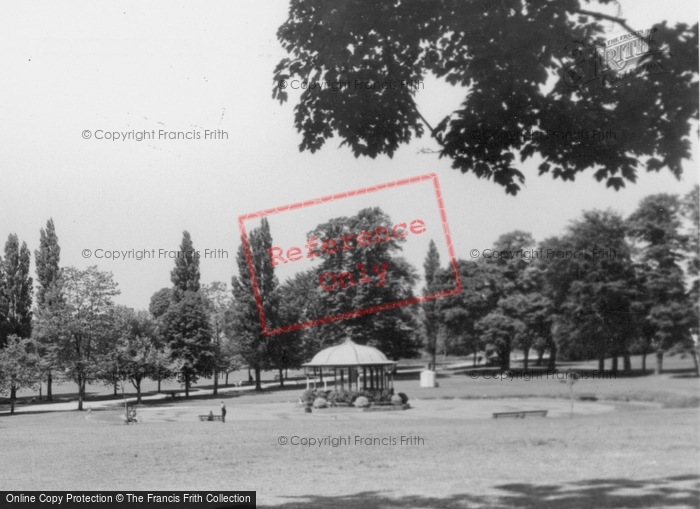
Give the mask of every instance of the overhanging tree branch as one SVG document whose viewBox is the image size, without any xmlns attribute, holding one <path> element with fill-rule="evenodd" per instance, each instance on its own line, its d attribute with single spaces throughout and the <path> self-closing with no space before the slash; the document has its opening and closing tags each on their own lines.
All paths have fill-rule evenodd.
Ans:
<svg viewBox="0 0 700 509">
<path fill-rule="evenodd" d="M 580 9 L 574 11 L 581 14 L 595 17 L 599 19 L 603 19 L 615 22 L 619 24 L 625 28 L 630 32 L 635 32 L 635 30 L 627 24 L 627 20 L 614 16 L 602 13 Z"/>
</svg>

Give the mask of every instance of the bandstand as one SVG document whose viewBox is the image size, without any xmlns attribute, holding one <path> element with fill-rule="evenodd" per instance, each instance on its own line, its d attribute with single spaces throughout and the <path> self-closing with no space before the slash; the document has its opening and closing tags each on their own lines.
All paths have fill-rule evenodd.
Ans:
<svg viewBox="0 0 700 509">
<path fill-rule="evenodd" d="M 316 379 L 324 383 L 324 390 L 327 385 L 328 378 L 332 376 L 335 391 L 342 390 L 374 390 L 393 389 L 393 375 L 396 362 L 388 360 L 384 354 L 374 347 L 357 344 L 348 338 L 343 343 L 325 349 L 316 354 L 310 362 L 303 364 L 307 378 L 307 389 L 311 388 L 309 377 L 313 376 L 313 387 L 316 388 Z"/>
</svg>

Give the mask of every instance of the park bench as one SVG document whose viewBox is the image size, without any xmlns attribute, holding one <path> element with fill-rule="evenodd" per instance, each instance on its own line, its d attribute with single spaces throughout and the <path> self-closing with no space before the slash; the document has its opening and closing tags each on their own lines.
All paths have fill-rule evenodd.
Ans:
<svg viewBox="0 0 700 509">
<path fill-rule="evenodd" d="M 199 415 L 200 421 L 222 421 L 222 416 L 220 415 Z"/>
<path fill-rule="evenodd" d="M 597 398 L 596 394 L 592 393 L 583 393 L 578 396 L 578 400 L 581 401 L 597 401 L 598 398 Z"/>
<path fill-rule="evenodd" d="M 177 395 L 181 393 L 183 391 L 175 390 L 172 390 L 168 391 L 163 391 L 161 392 L 172 397 L 172 399 L 175 399 Z"/>
<path fill-rule="evenodd" d="M 493 418 L 511 418 L 524 418 L 529 415 L 530 416 L 535 416 L 546 417 L 548 410 L 536 410 L 532 411 L 521 411 L 505 412 L 493 413 Z"/>
</svg>

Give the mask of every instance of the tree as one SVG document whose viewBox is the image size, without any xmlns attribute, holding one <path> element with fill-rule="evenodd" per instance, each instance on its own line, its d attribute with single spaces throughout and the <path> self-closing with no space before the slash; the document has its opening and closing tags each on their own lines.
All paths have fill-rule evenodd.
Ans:
<svg viewBox="0 0 700 509">
<path fill-rule="evenodd" d="M 220 370 L 228 373 L 234 367 L 235 359 L 230 356 L 226 344 L 228 340 L 225 335 L 225 331 L 226 314 L 232 304 L 232 297 L 225 282 L 216 282 L 202 286 L 201 291 L 204 297 L 209 318 L 213 342 L 214 356 L 212 362 L 214 381 L 213 395 L 218 395 L 218 379 Z"/>
<path fill-rule="evenodd" d="M 637 267 L 644 285 L 643 302 L 641 308 L 645 314 L 642 325 L 644 344 L 642 353 L 646 354 L 648 345 L 657 352 L 657 373 L 662 372 L 663 353 L 674 347 L 692 349 L 691 329 L 695 326 L 695 306 L 689 301 L 685 283 L 685 275 L 681 263 L 685 257 L 689 238 L 681 232 L 681 201 L 676 195 L 656 194 L 648 196 L 641 201 L 637 209 L 628 219 L 629 233 L 631 238 L 642 245 L 640 259 Z"/>
<path fill-rule="evenodd" d="M 269 353 L 270 367 L 278 370 L 279 382 L 280 387 L 284 387 L 285 372 L 289 369 L 298 369 L 304 361 L 306 356 L 306 350 L 303 345 L 303 331 L 299 330 L 295 330 L 273 335 L 269 340 Z M 300 316 L 299 311 L 280 298 L 279 317 L 280 323 L 296 323 L 300 321 Z"/>
<path fill-rule="evenodd" d="M 78 385 L 79 393 L 78 410 L 82 410 L 86 394 L 86 384 L 105 379 L 109 369 L 105 369 L 104 361 L 109 351 L 114 345 L 114 305 L 113 298 L 120 293 L 111 273 L 98 270 L 96 266 L 91 266 L 84 270 L 68 267 L 62 268 L 58 279 L 45 296 L 55 304 L 43 310 L 41 324 L 43 337 L 57 337 L 57 362 L 65 377 Z"/>
<path fill-rule="evenodd" d="M 243 239 L 244 243 L 239 248 L 236 257 L 239 275 L 232 278 L 232 291 L 234 302 L 227 318 L 227 328 L 229 337 L 234 338 L 235 352 L 255 372 L 255 389 L 261 390 L 260 376 L 263 369 L 269 369 L 271 363 L 270 348 L 271 336 L 264 335 L 263 331 L 244 245 L 247 239 Z M 255 274 L 260 301 L 268 329 L 274 329 L 278 323 L 279 303 L 278 282 L 268 252 L 273 246 L 268 221 L 263 217 L 260 227 L 252 229 L 247 240 L 251 252 L 253 269 Z"/>
<path fill-rule="evenodd" d="M 320 244 L 312 250 L 318 255 L 314 260 L 319 262 L 315 272 L 315 280 L 319 289 L 320 302 L 326 317 L 340 315 L 413 298 L 413 286 L 418 280 L 417 270 L 398 254 L 406 240 L 402 237 L 380 236 L 377 231 L 391 231 L 393 224 L 390 217 L 379 208 L 363 208 L 355 216 L 334 218 L 319 225 L 307 235 L 310 242 L 314 239 L 338 239 L 342 236 L 349 236 L 346 241 L 349 249 L 331 249 L 326 252 Z M 419 338 L 416 332 L 419 325 L 411 312 L 404 307 L 394 307 L 376 313 L 347 318 L 330 325 L 326 330 L 336 343 L 348 337 L 359 344 L 368 344 L 379 349 L 391 359 L 412 357 L 417 354 Z M 366 246 L 358 245 L 359 232 L 376 232 L 372 244 Z"/>
<path fill-rule="evenodd" d="M 518 168 L 520 162 L 537 154 L 543 159 L 538 171 L 571 181 L 582 171 L 593 170 L 595 178 L 617 189 L 636 180 L 639 164 L 654 172 L 666 167 L 679 179 L 682 172 L 682 159 L 691 157 L 690 128 L 698 115 L 697 26 L 657 24 L 643 62 L 663 66 L 665 73 L 639 76 L 630 87 L 606 87 L 600 74 L 583 78 L 590 67 L 605 65 L 606 79 L 620 77 L 627 69 L 616 71 L 596 53 L 605 43 L 603 21 L 611 21 L 633 33 L 623 19 L 585 9 L 580 0 L 520 2 L 516 1 L 398 0 L 388 2 L 331 0 L 310 2 L 291 2 L 288 19 L 278 30 L 278 41 L 291 56 L 280 61 L 274 72 L 273 97 L 283 103 L 288 99 L 282 80 L 298 79 L 330 84 L 305 88 L 295 108 L 295 127 L 302 135 L 300 150 L 317 151 L 330 137 L 338 136 L 357 156 L 393 155 L 400 145 L 422 136 L 426 128 L 439 146 L 439 156 L 451 158 L 453 168 L 502 184 L 507 193 L 516 194 L 526 177 Z M 430 74 L 466 91 L 462 106 L 433 127 L 418 109 L 414 98 L 425 77 Z M 563 143 L 557 136 L 526 136 L 527 132 L 592 132 L 602 130 L 616 134 L 605 140 L 589 138 Z M 584 45 L 589 39 L 598 45 L 597 51 Z M 585 87 L 579 84 L 589 78 L 598 78 Z M 552 85 L 550 78 L 558 73 L 562 77 Z M 573 60 L 583 54 L 588 60 Z M 601 6 L 611 1 L 597 0 Z"/>
<path fill-rule="evenodd" d="M 173 293 L 172 289 L 166 287 L 154 293 L 151 298 L 149 306 L 149 310 L 154 318 L 159 319 L 167 310 L 173 298 Z"/>
<path fill-rule="evenodd" d="M 502 313 L 499 308 L 486 316 L 477 322 L 476 327 L 477 331 L 482 334 L 483 340 L 486 346 L 487 352 L 494 351 L 498 354 L 500 367 L 501 371 L 510 369 L 510 356 L 513 343 L 513 338 L 525 334 L 525 324 L 521 321 L 508 316 Z"/>
<path fill-rule="evenodd" d="M 194 248 L 189 232 L 184 231 L 179 253 L 175 260 L 175 266 L 171 272 L 172 289 L 163 288 L 152 296 L 149 308 L 152 314 L 159 322 L 158 333 L 170 350 L 172 364 L 166 367 L 166 371 L 172 369 L 178 373 L 179 380 L 185 387 L 186 398 L 188 397 L 191 384 L 196 382 L 200 376 L 211 374 L 215 369 L 215 349 L 212 343 L 212 333 L 209 320 L 207 299 L 199 293 L 200 287 L 199 254 Z M 157 362 L 162 366 L 162 356 Z M 159 368 L 158 380 L 161 372 Z"/>
<path fill-rule="evenodd" d="M 11 409 L 10 413 L 14 414 L 17 391 L 24 388 L 33 389 L 40 383 L 40 371 L 38 367 L 39 359 L 35 342 L 28 338 L 21 338 L 13 334 L 7 338 L 7 343 L 0 351 L 0 393 L 10 392 Z"/>
<path fill-rule="evenodd" d="M 484 348 L 485 344 L 477 325 L 479 321 L 495 310 L 503 293 L 503 272 L 493 264 L 488 263 L 482 258 L 476 262 L 470 261 L 458 260 L 458 269 L 463 290 L 461 293 L 447 297 L 442 300 L 440 307 L 443 321 L 447 334 L 461 343 L 461 350 L 472 353 L 476 366 L 478 353 Z M 453 278 L 452 271 L 443 268 L 437 276 L 443 285 L 448 285 Z"/>
<path fill-rule="evenodd" d="M 46 225 L 46 229 L 40 229 L 40 247 L 35 252 L 36 273 L 38 282 L 36 305 L 39 313 L 53 305 L 45 297 L 59 277 L 60 271 L 60 250 L 53 220 L 49 219 Z M 53 373 L 55 366 L 55 355 L 56 337 L 45 337 L 40 341 L 39 350 L 42 363 L 46 372 L 47 394 L 47 400 L 52 400 L 52 389 Z"/>
<path fill-rule="evenodd" d="M 141 403 L 141 382 L 148 377 L 157 378 L 157 367 L 159 367 L 158 346 L 156 339 L 156 325 L 148 311 L 138 311 L 121 306 L 116 309 L 117 317 L 115 321 L 115 329 L 118 334 L 114 351 L 114 367 L 116 375 L 122 381 L 130 381 L 137 392 L 137 402 Z"/>
<path fill-rule="evenodd" d="M 32 314 L 33 279 L 29 276 L 30 253 L 24 241 L 20 247 L 17 235 L 10 234 L 5 245 L 5 257 L 2 262 L 3 284 L 2 288 L 4 316 L 3 322 L 0 326 L 0 345 L 4 344 L 8 335 L 16 335 L 22 338 L 27 338 L 31 336 Z"/>
<path fill-rule="evenodd" d="M 425 349 L 431 357 L 431 369 L 436 370 L 436 362 L 439 333 L 441 324 L 439 307 L 439 303 L 434 299 L 422 302 L 424 335 L 425 341 Z M 429 249 L 424 263 L 425 285 L 423 292 L 423 296 L 435 293 L 440 290 L 437 288 L 438 280 L 437 275 L 440 269 L 440 260 L 439 253 L 433 240 L 430 240 Z"/>
<path fill-rule="evenodd" d="M 581 359 L 598 358 L 602 371 L 605 355 L 613 357 L 613 371 L 617 371 L 618 356 L 624 356 L 625 372 L 630 369 L 629 347 L 637 335 L 637 320 L 633 313 L 633 304 L 637 298 L 636 290 L 637 282 L 631 256 L 631 249 L 626 239 L 627 227 L 621 216 L 611 211 L 585 211 L 582 219 L 573 221 L 567 229 L 567 234 L 561 239 L 551 239 L 545 243 L 543 249 L 548 249 L 548 256 L 543 258 L 541 267 L 545 272 L 548 293 L 553 306 L 554 318 L 553 332 L 558 352 L 568 359 Z"/>
<path fill-rule="evenodd" d="M 691 278 L 691 287 L 689 293 L 690 302 L 695 303 L 694 307 L 696 314 L 694 329 L 697 335 L 700 318 L 698 306 L 700 302 L 700 192 L 700 187 L 696 184 L 693 189 L 683 198 L 681 211 L 688 224 L 688 241 L 686 245 L 687 268 L 687 272 Z"/>
<path fill-rule="evenodd" d="M 188 291 L 196 292 L 200 289 L 199 255 L 194 249 L 192 240 L 188 231 L 183 231 L 183 238 L 178 256 L 175 260 L 175 267 L 171 273 L 171 280 L 174 286 L 175 298 L 178 298 L 180 293 Z"/>
<path fill-rule="evenodd" d="M 550 352 L 549 370 L 555 368 L 555 350 L 551 345 L 551 302 L 542 293 L 544 285 L 542 272 L 530 263 L 536 254 L 533 249 L 537 243 L 529 232 L 517 230 L 499 236 L 494 246 L 494 252 L 500 253 L 499 257 L 491 258 L 487 260 L 501 270 L 503 285 L 503 295 L 498 302 L 498 312 L 512 322 L 508 325 L 514 332 L 510 342 L 510 347 L 523 349 L 524 358 L 524 369 L 528 369 L 529 351 L 534 345 L 539 345 L 541 351 L 549 347 Z M 507 323 L 501 319 L 500 324 Z"/>
<path fill-rule="evenodd" d="M 551 310 L 550 301 L 537 291 L 524 293 L 518 292 L 501 299 L 498 306 L 501 313 L 512 321 L 511 327 L 515 333 L 512 338 L 512 347 L 522 349 L 524 356 L 524 362 L 523 369 L 528 370 L 529 352 L 535 344 L 547 345 L 551 332 L 552 321 L 550 316 Z"/>
<path fill-rule="evenodd" d="M 191 384 L 196 382 L 200 376 L 212 373 L 214 362 L 214 352 L 210 325 L 205 298 L 199 292 L 187 291 L 179 291 L 179 301 L 172 303 L 161 318 L 161 334 L 167 340 L 171 353 L 174 368 L 179 374 L 179 380 L 185 387 L 186 397 L 189 397 L 189 391 Z"/>
<path fill-rule="evenodd" d="M 691 286 L 688 294 L 688 298 L 693 310 L 692 325 L 691 329 L 696 339 L 700 333 L 700 213 L 700 187 L 696 184 L 693 189 L 683 198 L 682 207 L 682 213 L 689 224 L 689 230 L 687 248 L 687 255 L 688 261 L 687 272 L 691 278 Z M 696 373 L 700 377 L 700 342 L 696 341 L 694 347 L 690 351 L 695 363 Z"/>
</svg>

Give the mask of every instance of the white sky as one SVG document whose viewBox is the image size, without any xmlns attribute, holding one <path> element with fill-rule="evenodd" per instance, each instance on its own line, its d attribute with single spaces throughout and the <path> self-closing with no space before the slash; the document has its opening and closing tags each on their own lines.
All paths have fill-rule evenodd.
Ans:
<svg viewBox="0 0 700 509">
<path fill-rule="evenodd" d="M 417 153 L 422 148 L 438 148 L 427 136 L 399 150 L 394 158 L 356 159 L 334 139 L 316 155 L 297 151 L 301 139 L 293 127 L 293 101 L 282 106 L 271 98 L 273 67 L 285 56 L 276 39 L 276 30 L 286 18 L 289 1 L 271 0 L 264 2 L 5 2 L 0 25 L 0 240 L 3 245 L 8 233 L 17 233 L 34 251 L 38 246 L 40 228 L 53 216 L 62 249 L 61 264 L 83 268 L 93 264 L 112 272 L 121 289 L 120 303 L 144 309 L 155 291 L 169 284 L 173 260 L 102 260 L 82 258 L 82 250 L 178 249 L 183 229 L 191 233 L 196 249 L 226 249 L 229 258 L 201 260 L 203 282 L 229 281 L 234 272 L 238 234 L 237 219 L 242 214 L 427 173 L 438 173 L 457 256 L 468 259 L 470 249 L 488 249 L 500 234 L 516 229 L 531 231 L 537 240 L 562 232 L 566 224 L 587 209 L 610 207 L 628 215 L 645 195 L 662 192 L 686 194 L 698 180 L 697 156 L 686 162 L 683 181 L 676 181 L 666 169 L 659 174 L 641 173 L 638 182 L 617 193 L 594 181 L 590 170 L 571 184 L 536 175 L 537 158 L 523 164 L 527 185 L 517 197 L 507 196 L 499 185 L 451 170 L 449 160 Z M 622 14 L 635 29 L 647 28 L 661 19 L 697 23 L 697 2 L 690 0 L 655 2 L 622 0 Z M 180 131 L 226 130 L 229 140 L 112 141 L 81 138 L 83 130 L 128 131 L 134 129 Z M 422 113 L 433 123 L 458 107 L 464 91 L 429 80 L 417 98 Z M 433 215 L 434 201 L 396 194 L 376 197 L 376 204 L 390 211 L 395 223 Z M 303 223 L 280 215 L 274 226 L 281 232 L 309 231 Z M 405 255 L 421 270 L 428 239 Z M 318 222 L 357 210 L 318 215 Z"/>
</svg>

